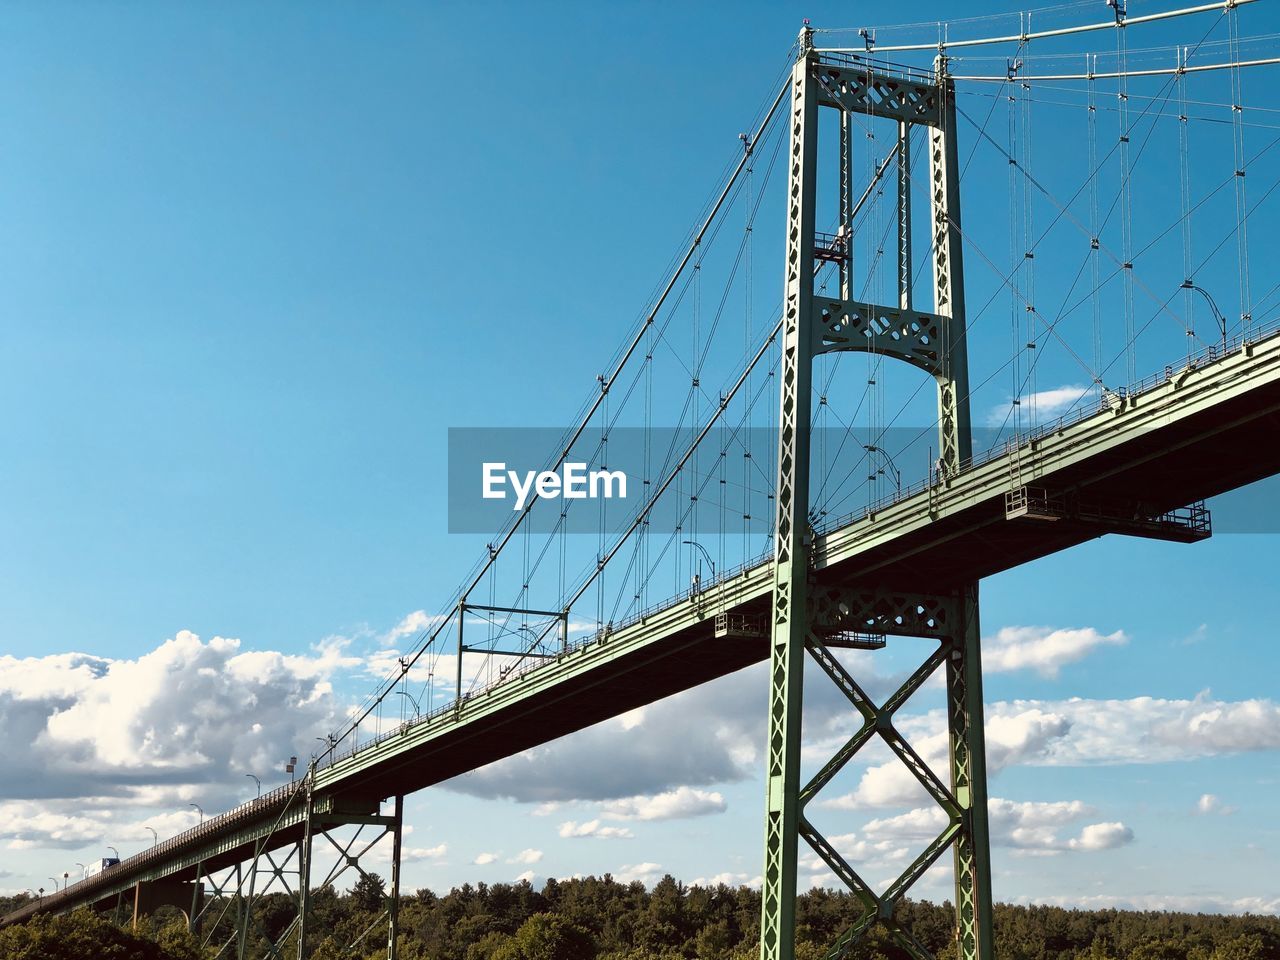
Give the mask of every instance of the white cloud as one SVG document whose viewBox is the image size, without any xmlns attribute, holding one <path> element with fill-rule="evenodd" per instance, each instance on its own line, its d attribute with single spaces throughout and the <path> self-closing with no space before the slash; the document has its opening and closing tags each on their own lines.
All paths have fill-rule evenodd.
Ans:
<svg viewBox="0 0 1280 960">
<path fill-rule="evenodd" d="M 1140 894 L 1104 894 L 1088 895 L 1076 894 L 1045 896 L 1014 895 L 1009 898 L 1012 902 L 1028 904 L 1042 904 L 1085 909 L 1120 909 L 1200 913 L 1267 914 L 1280 915 L 1280 898 L 1259 897 L 1255 896 L 1238 898 L 1210 895 L 1188 895 L 1144 893 Z"/>
<path fill-rule="evenodd" d="M 543 857 L 543 851 L 535 849 L 528 848 L 505 861 L 509 864 L 531 865 L 539 862 Z"/>
<path fill-rule="evenodd" d="M 754 889 L 762 886 L 762 877 L 758 875 L 753 876 L 747 873 L 735 872 L 722 872 L 710 877 L 699 877 L 692 880 L 690 885 L 704 887 L 715 887 L 721 884 L 732 887 L 746 886 Z"/>
<path fill-rule="evenodd" d="M 559 830 L 559 836 L 563 838 L 629 839 L 635 836 L 629 828 L 602 826 L 599 818 L 581 823 L 574 821 L 567 821 L 561 824 Z"/>
<path fill-rule="evenodd" d="M 528 882 L 532 884 L 536 877 L 535 871 L 528 870 L 518 874 L 515 878 L 515 882 Z"/>
<path fill-rule="evenodd" d="M 603 815 L 612 819 L 649 821 L 688 818 L 726 811 L 726 804 L 722 793 L 682 786 L 674 790 L 648 796 L 639 796 L 611 801 L 602 804 Z"/>
<path fill-rule="evenodd" d="M 1133 840 L 1134 835 L 1132 830 L 1120 822 L 1090 824 L 1084 827 L 1079 838 L 1072 839 L 1067 841 L 1068 848 L 1075 850 L 1096 851 L 1113 849 L 1125 845 Z"/>
<path fill-rule="evenodd" d="M 402 618 L 399 623 L 382 637 L 383 645 L 390 645 L 407 636 L 416 636 L 438 625 L 448 617 L 441 615 L 429 615 L 423 610 L 416 610 Z"/>
<path fill-rule="evenodd" d="M 1128 637 L 1121 631 L 1103 635 L 1093 628 L 1065 629 L 1028 626 L 1013 626 L 1000 629 L 994 636 L 983 639 L 982 659 L 985 670 L 996 672 L 1007 672 L 1029 668 L 1047 677 L 1056 677 L 1063 665 L 1078 662 L 1100 646 L 1126 644 Z"/>
<path fill-rule="evenodd" d="M 486 865 L 491 864 L 497 861 L 498 857 L 496 854 L 488 852 L 482 852 L 473 860 L 473 864 L 478 865 Z"/>
<path fill-rule="evenodd" d="M 438 860 L 444 857 L 447 853 L 448 848 L 446 842 L 433 847 L 413 847 L 401 849 L 402 862 L 418 862 L 426 860 Z"/>
<path fill-rule="evenodd" d="M 1134 840 L 1133 831 L 1121 822 L 1104 822 L 1085 825 L 1076 836 L 1061 837 L 1061 829 L 1095 812 L 1081 801 L 1030 802 L 993 798 L 987 804 L 993 844 L 1032 854 L 1053 854 L 1069 851 L 1093 852 L 1117 848 Z M 864 827 L 862 833 L 868 845 L 861 848 L 863 860 L 890 850 L 897 842 L 908 841 L 916 847 L 933 839 L 946 827 L 948 819 L 940 807 L 918 807 L 900 815 L 870 820 Z M 843 838 L 844 846 L 836 844 L 843 854 L 846 849 L 859 850 L 853 834 Z"/>
<path fill-rule="evenodd" d="M 1198 799 L 1196 806 L 1196 813 L 1203 815 L 1229 815 L 1236 812 L 1236 808 L 1224 805 L 1219 797 L 1213 794 L 1205 793 Z"/>
<path fill-rule="evenodd" d="M 207 785 L 199 794 L 186 794 L 209 810 L 241 800 L 245 772 L 267 777 L 335 721 L 336 712 L 330 677 L 359 665 L 359 659 L 346 654 L 344 642 L 334 638 L 316 647 L 311 655 L 288 655 L 270 651 L 242 651 L 239 640 L 216 637 L 206 643 L 186 630 L 136 659 L 107 659 L 72 653 L 33 658 L 0 657 L 0 728 L 7 732 L 0 744 L 0 764 L 6 771 L 0 799 L 120 796 Z"/>
<path fill-rule="evenodd" d="M 1001 715 L 989 716 L 986 725 L 987 763 L 989 773 L 995 773 L 1010 765 L 1031 762 L 1044 756 L 1054 741 L 1066 735 L 1071 729 L 1071 722 L 1059 714 L 1033 708 L 1011 716 Z M 823 801 L 822 805 L 839 809 L 858 809 L 901 806 L 918 803 L 924 795 L 923 787 L 909 769 L 896 758 L 868 767 L 853 792 Z M 900 725 L 914 748 L 945 784 L 947 776 L 949 742 L 947 733 L 941 727 L 941 714 L 934 712 L 923 722 L 916 718 L 903 718 Z"/>
<path fill-rule="evenodd" d="M 1033 411 L 1036 423 L 1054 419 L 1064 414 L 1081 398 L 1090 392 L 1091 387 L 1079 385 L 1067 385 L 1022 396 L 1021 405 L 1024 416 L 1032 416 Z M 997 427 L 1004 423 L 1012 407 L 1013 400 L 1011 396 L 1005 403 L 995 407 L 988 413 L 987 424 Z"/>
<path fill-rule="evenodd" d="M 663 793 L 682 787 L 701 787 L 744 779 L 754 774 L 754 763 L 764 728 L 763 671 L 751 668 L 659 703 L 597 724 L 568 737 L 526 751 L 447 782 L 447 789 L 488 798 L 499 797 L 541 804 L 577 800 L 611 800 Z"/>
<path fill-rule="evenodd" d="M 1280 749 L 1280 706 L 1270 700 L 1216 701 L 1206 693 L 1192 699 L 1163 699 L 1148 697 L 1119 700 L 1010 701 L 986 705 L 987 771 L 993 775 L 1010 766 L 1079 766 L 1176 762 L 1228 754 Z M 924 792 L 909 770 L 896 759 L 867 767 L 853 792 L 823 800 L 821 805 L 839 809 L 898 807 L 919 803 Z M 896 724 L 935 773 L 946 782 L 948 745 L 943 711 L 934 710 L 922 715 L 899 717 Z"/>
<path fill-rule="evenodd" d="M 620 866 L 613 874 L 614 878 L 620 882 L 625 883 L 640 881 L 647 886 L 651 885 L 661 878 L 663 874 L 661 865 L 650 862 L 645 862 L 640 864 Z"/>
</svg>

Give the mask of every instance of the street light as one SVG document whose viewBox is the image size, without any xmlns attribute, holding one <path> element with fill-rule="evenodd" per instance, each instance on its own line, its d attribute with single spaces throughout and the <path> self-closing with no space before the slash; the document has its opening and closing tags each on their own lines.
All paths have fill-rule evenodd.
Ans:
<svg viewBox="0 0 1280 960">
<path fill-rule="evenodd" d="M 107 845 L 107 849 L 111 850 L 115 858 L 118 862 L 121 859 L 118 850 L 112 846 Z"/>
<path fill-rule="evenodd" d="M 85 864 L 77 862 L 76 861 L 76 865 L 82 868 L 82 880 L 84 879 L 87 871 Z"/>
<path fill-rule="evenodd" d="M 897 467 L 891 456 L 883 448 L 876 445 L 864 445 L 864 449 L 869 453 L 875 453 L 882 457 L 885 462 L 893 472 L 895 478 L 896 492 L 900 496 L 902 491 L 901 476 L 901 472 Z M 873 479 L 874 475 L 868 478 Z"/>
<path fill-rule="evenodd" d="M 58 893 L 58 880 L 54 877 L 50 877 L 51 882 L 53 882 L 54 886 L 54 893 Z"/>
<path fill-rule="evenodd" d="M 1194 283 L 1190 278 L 1181 283 L 1181 288 L 1199 292 L 1207 302 L 1219 326 L 1224 346 L 1227 339 L 1227 321 L 1225 315 L 1220 311 L 1211 295 L 1205 289 Z"/>
<path fill-rule="evenodd" d="M 202 808 L 198 804 L 194 803 L 189 803 L 189 807 L 190 806 L 196 809 L 199 815 L 199 823 L 202 824 L 204 814 Z"/>
<path fill-rule="evenodd" d="M 396 694 L 408 698 L 413 703 L 415 710 L 415 718 L 420 716 L 421 714 L 420 704 L 418 700 L 406 691 L 398 690 L 397 689 Z"/>
<path fill-rule="evenodd" d="M 716 577 L 716 572 L 715 565 L 708 551 L 698 542 L 691 540 L 684 540 L 683 544 L 692 546 L 698 549 L 707 562 L 710 567 L 713 582 Z M 694 581 L 695 586 L 700 586 L 700 576 L 695 576 Z"/>
<path fill-rule="evenodd" d="M 245 776 L 254 780 L 257 788 L 257 795 L 260 799 L 261 793 L 261 782 L 260 778 L 253 774 L 247 773 Z"/>
<path fill-rule="evenodd" d="M 158 835 L 155 829 L 150 826 L 144 825 L 144 828 L 150 831 L 153 835 L 153 846 L 158 845 Z"/>
</svg>

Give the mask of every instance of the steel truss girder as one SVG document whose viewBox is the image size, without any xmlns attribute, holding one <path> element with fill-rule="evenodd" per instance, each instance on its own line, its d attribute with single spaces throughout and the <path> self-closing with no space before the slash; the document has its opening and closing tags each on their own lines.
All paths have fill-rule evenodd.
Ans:
<svg viewBox="0 0 1280 960">
<path fill-rule="evenodd" d="M 961 616 L 960 604 L 954 597 L 842 587 L 825 587 L 810 592 L 810 624 L 815 633 L 823 635 L 853 631 L 905 636 L 938 637 L 950 635 Z"/>
<path fill-rule="evenodd" d="M 822 296 L 814 296 L 814 307 L 821 325 L 815 328 L 814 354 L 847 351 L 873 352 L 895 357 L 913 365 L 936 377 L 942 376 L 944 372 L 940 353 L 944 328 L 949 321 L 947 317 L 918 310 L 891 307 Z"/>
<path fill-rule="evenodd" d="M 809 63 L 818 88 L 817 103 L 847 112 L 891 119 L 909 123 L 938 125 L 941 117 L 939 88 L 937 84 L 915 80 L 886 71 L 879 71 L 869 64 L 838 63 L 829 58 L 810 58 Z"/>
</svg>

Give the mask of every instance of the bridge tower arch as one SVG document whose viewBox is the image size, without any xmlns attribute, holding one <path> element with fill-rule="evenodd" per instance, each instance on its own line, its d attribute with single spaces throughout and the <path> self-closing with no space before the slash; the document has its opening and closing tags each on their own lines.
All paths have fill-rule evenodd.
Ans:
<svg viewBox="0 0 1280 960">
<path fill-rule="evenodd" d="M 937 380 L 939 410 L 939 458 L 930 483 L 946 486 L 972 456 L 962 265 L 955 93 L 943 56 L 931 74 L 882 65 L 865 58 L 814 50 L 812 30 L 804 28 L 790 82 L 790 132 L 773 600 L 771 609 L 765 840 L 761 935 L 761 960 L 793 960 L 795 947 L 795 901 L 801 837 L 864 905 L 860 919 L 833 943 L 828 956 L 841 957 L 861 935 L 880 922 L 912 955 L 925 960 L 930 952 L 894 920 L 894 909 L 911 887 L 950 848 L 954 855 L 957 954 L 963 960 L 992 959 L 991 889 L 977 582 L 935 593 L 924 582 L 903 593 L 901 584 L 858 583 L 816 590 L 812 574 L 816 537 L 810 522 L 810 436 L 813 360 L 826 352 L 871 350 L 916 366 Z M 876 893 L 808 820 L 804 808 L 863 746 L 879 735 L 945 813 L 946 827 L 886 890 Z M 853 296 L 852 265 L 851 121 L 854 114 L 896 121 L 898 304 L 859 303 Z M 876 706 L 830 651 L 867 632 L 934 638 L 939 645 L 898 691 Z M 806 656 L 811 656 L 863 719 L 861 729 L 806 783 L 801 782 L 801 720 Z M 893 726 L 893 713 L 939 668 L 945 669 L 950 763 L 949 783 L 943 783 Z M 919 310 L 913 301 L 911 272 L 910 133 L 918 125 L 927 132 L 934 311 Z M 816 232 L 819 111 L 832 108 L 840 113 L 840 231 L 833 237 Z M 815 289 L 815 262 L 836 260 L 840 270 L 840 296 L 822 296 Z"/>
</svg>

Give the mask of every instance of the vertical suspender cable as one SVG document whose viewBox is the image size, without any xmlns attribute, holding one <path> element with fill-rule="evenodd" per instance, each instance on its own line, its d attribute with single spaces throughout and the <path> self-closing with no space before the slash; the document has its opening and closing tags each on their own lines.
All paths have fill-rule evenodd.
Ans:
<svg viewBox="0 0 1280 960">
<path fill-rule="evenodd" d="M 1241 334 L 1246 335 L 1251 324 L 1251 304 L 1247 228 L 1248 210 L 1246 194 L 1246 160 L 1243 118 L 1243 99 L 1241 70 L 1240 65 L 1239 14 L 1236 5 L 1230 5 L 1227 11 L 1229 34 L 1229 54 L 1233 66 L 1230 73 L 1231 77 L 1233 140 L 1235 167 L 1235 189 L 1237 224 L 1237 248 Z"/>
<path fill-rule="evenodd" d="M 1014 437 L 1020 436 L 1022 429 L 1021 393 L 1022 385 L 1021 370 L 1022 350 L 1019 305 L 1022 301 L 1019 256 L 1019 250 L 1025 250 L 1025 244 L 1020 241 L 1018 207 L 1021 197 L 1017 176 L 1018 139 L 1017 130 L 1019 115 L 1016 88 L 1011 75 L 1007 94 L 1008 112 L 1007 126 L 1009 246 L 1009 312 L 1012 386 L 1011 399 Z"/>
<path fill-rule="evenodd" d="M 1032 183 L 1033 171 L 1032 108 L 1033 104 L 1030 84 L 1023 80 L 1022 117 L 1023 172 L 1022 183 L 1024 194 L 1023 205 L 1024 227 L 1024 246 L 1023 265 L 1026 273 L 1024 317 L 1025 323 L 1025 338 L 1019 347 L 1031 351 L 1036 347 L 1038 331 L 1035 309 L 1034 232 L 1034 206 L 1035 194 Z M 1028 401 L 1027 418 L 1028 429 L 1032 429 L 1037 421 L 1036 356 L 1028 352 L 1026 395 Z"/>
<path fill-rule="evenodd" d="M 1127 39 L 1124 19 L 1125 13 L 1123 4 L 1119 3 L 1115 6 L 1117 22 L 1117 93 L 1120 134 L 1119 143 L 1119 154 L 1121 170 L 1121 208 L 1124 312 L 1126 345 L 1126 383 L 1134 383 L 1137 378 L 1133 296 L 1131 168 L 1130 163 L 1127 76 Z"/>
<path fill-rule="evenodd" d="M 1181 47 L 1177 49 L 1178 68 L 1175 78 L 1178 98 L 1178 143 L 1179 161 L 1181 230 L 1183 251 L 1184 297 L 1184 310 L 1186 317 L 1188 358 L 1192 356 L 1195 338 L 1193 275 L 1194 271 L 1191 226 L 1191 196 L 1188 103 L 1186 89 L 1185 58 L 1187 54 L 1187 47 Z"/>
<path fill-rule="evenodd" d="M 1097 137 L 1097 110 L 1095 85 L 1093 77 L 1096 72 L 1097 54 L 1086 55 L 1087 93 L 1088 97 L 1087 120 L 1088 160 L 1090 172 L 1089 185 L 1090 213 L 1091 316 L 1092 320 L 1094 384 L 1099 399 L 1103 388 L 1101 374 L 1103 363 L 1102 352 L 1103 348 L 1100 301 L 1100 256 Z"/>
<path fill-rule="evenodd" d="M 753 164 L 749 163 L 746 172 L 744 275 L 744 355 L 749 355 L 754 336 L 752 310 L 753 282 L 752 260 L 753 218 L 755 206 L 753 183 Z M 742 466 L 743 526 L 743 544 L 742 555 L 744 559 L 751 556 L 753 552 L 750 548 L 750 527 L 753 508 L 751 493 L 752 439 L 754 423 L 754 408 L 748 406 Z M 754 374 L 748 380 L 748 397 L 754 396 Z M 744 138 L 744 149 L 749 149 L 750 145 Z"/>
</svg>

